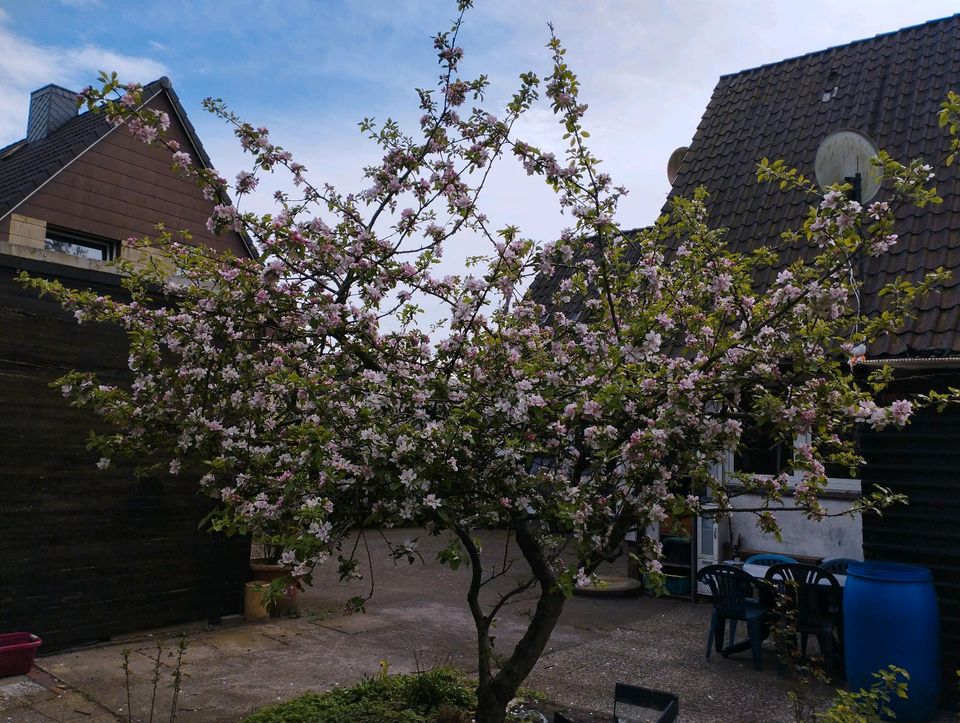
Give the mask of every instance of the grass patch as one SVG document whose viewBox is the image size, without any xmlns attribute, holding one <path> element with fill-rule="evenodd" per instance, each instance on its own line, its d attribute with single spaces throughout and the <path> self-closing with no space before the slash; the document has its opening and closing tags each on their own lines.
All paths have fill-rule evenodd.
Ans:
<svg viewBox="0 0 960 723">
<path fill-rule="evenodd" d="M 265 708 L 244 719 L 244 723 L 465 723 L 470 720 L 476 704 L 474 683 L 453 667 L 439 667 L 429 671 L 405 675 L 386 675 L 385 672 L 347 688 L 336 689 L 325 693 L 309 693 L 281 704 Z"/>
</svg>

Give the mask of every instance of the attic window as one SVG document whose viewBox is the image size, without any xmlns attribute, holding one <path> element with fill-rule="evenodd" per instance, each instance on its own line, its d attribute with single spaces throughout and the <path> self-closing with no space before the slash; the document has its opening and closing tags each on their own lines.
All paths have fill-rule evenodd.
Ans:
<svg viewBox="0 0 960 723">
<path fill-rule="evenodd" d="M 734 459 L 734 464 L 737 471 L 752 474 L 775 476 L 786 469 L 788 459 L 784 444 L 758 428 L 754 425 L 748 425 L 742 434 L 741 442 L 736 451 Z"/>
<path fill-rule="evenodd" d="M 108 240 L 98 238 L 75 232 L 57 230 L 48 228 L 45 239 L 44 248 L 48 250 L 90 260 L 107 261 L 115 257 L 116 244 Z"/>
</svg>

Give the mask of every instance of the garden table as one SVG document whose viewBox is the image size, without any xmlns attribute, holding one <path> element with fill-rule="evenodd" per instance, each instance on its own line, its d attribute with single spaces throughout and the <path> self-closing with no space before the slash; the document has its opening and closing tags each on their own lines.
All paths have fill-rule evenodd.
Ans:
<svg viewBox="0 0 960 723">
<path fill-rule="evenodd" d="M 764 579 L 767 571 L 769 568 L 768 566 L 749 564 L 744 564 L 742 567 L 743 570 L 752 576 L 759 579 Z M 834 576 L 842 589 L 845 585 L 846 575 L 835 574 Z"/>
</svg>

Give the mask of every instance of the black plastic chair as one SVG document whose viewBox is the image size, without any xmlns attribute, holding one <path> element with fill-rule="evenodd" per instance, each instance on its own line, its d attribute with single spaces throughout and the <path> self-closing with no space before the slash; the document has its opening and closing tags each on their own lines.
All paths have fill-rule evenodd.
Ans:
<svg viewBox="0 0 960 723">
<path fill-rule="evenodd" d="M 712 648 L 726 657 L 733 653 L 751 649 L 755 668 L 762 670 L 761 643 L 768 636 L 771 607 L 762 588 L 762 583 L 741 569 L 725 565 L 712 565 L 699 570 L 697 577 L 698 581 L 710 587 L 714 609 L 708 635 L 706 658 L 710 660 Z M 749 640 L 739 643 L 734 643 L 724 648 L 724 632 L 728 621 L 743 621 L 747 623 Z"/>
<path fill-rule="evenodd" d="M 657 723 L 673 723 L 677 719 L 679 712 L 679 697 L 674 694 L 618 682 L 615 686 L 614 711 L 614 721 L 629 721 L 633 712 L 629 708 L 642 708 L 646 713 L 644 720 L 651 720 L 650 712 L 655 712 L 660 715 L 653 720 Z M 623 707 L 627 707 L 627 713 L 623 712 Z"/>
<path fill-rule="evenodd" d="M 840 610 L 842 589 L 833 574 L 821 567 L 798 563 L 775 565 L 766 572 L 766 579 L 772 582 L 775 588 L 787 598 L 786 604 L 796 611 L 796 627 L 800 637 L 800 652 L 806 657 L 808 635 L 816 636 L 829 672 L 836 675 L 842 673 L 842 616 Z"/>
<path fill-rule="evenodd" d="M 655 723 L 675 723 L 679 714 L 679 697 L 675 694 L 658 691 L 623 683 L 616 683 L 615 692 L 613 717 L 614 721 L 626 723 L 635 720 L 641 720 L 639 717 L 632 717 L 634 713 L 630 708 L 637 708 L 642 709 L 642 720 L 651 721 Z M 574 721 L 559 711 L 554 712 L 553 723 L 574 723 Z M 656 718 L 651 718 L 651 713 L 658 713 Z"/>
<path fill-rule="evenodd" d="M 849 565 L 862 562 L 863 561 L 850 558 L 833 558 L 822 562 L 819 567 L 821 567 L 834 575 L 846 575 Z"/>
</svg>

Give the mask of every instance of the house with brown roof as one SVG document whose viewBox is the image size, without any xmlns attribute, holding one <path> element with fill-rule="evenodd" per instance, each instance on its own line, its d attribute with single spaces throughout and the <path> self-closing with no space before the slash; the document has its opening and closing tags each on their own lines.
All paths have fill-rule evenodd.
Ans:
<svg viewBox="0 0 960 723">
<path fill-rule="evenodd" d="M 91 430 L 103 427 L 88 411 L 70 408 L 50 383 L 72 368 L 96 371 L 109 383 L 123 383 L 127 377 L 127 341 L 123 330 L 99 324 L 78 325 L 71 314 L 13 281 L 21 270 L 112 296 L 122 296 L 121 277 L 108 262 L 120 256 L 137 261 L 143 253 L 123 246 L 124 239 L 154 235 L 161 221 L 169 231 L 188 230 L 194 243 L 241 257 L 256 257 L 250 241 L 233 231 L 216 236 L 205 227 L 213 205 L 195 184 L 171 171 L 169 152 L 142 144 L 123 125 L 113 126 L 101 113 L 78 113 L 75 93 L 51 84 L 32 93 L 26 137 L 0 150 L 0 460 L 0 530 L 0 631 L 26 630 L 43 636 L 45 650 L 101 639 L 133 630 L 236 613 L 242 605 L 242 585 L 249 575 L 249 540 L 229 539 L 197 530 L 212 503 L 199 497 L 192 479 L 166 474 L 134 475 L 140 460 L 99 470 L 85 443 Z M 202 165 L 211 163 L 169 80 L 163 77 L 143 88 L 143 103 L 170 116 L 170 137 Z"/>
<path fill-rule="evenodd" d="M 686 152 L 679 153 L 670 195 L 691 196 L 699 185 L 707 187 L 712 224 L 728 230 L 726 238 L 734 250 L 747 251 L 780 238 L 780 233 L 801 227 L 810 198 L 756 182 L 757 163 L 763 158 L 782 159 L 814 179 L 816 152 L 825 138 L 842 129 L 856 129 L 902 162 L 922 156 L 933 168 L 943 204 L 904 211 L 898 221 L 899 242 L 884 255 L 862 260 L 861 311 L 868 315 L 879 307 L 878 289 L 897 279 L 918 280 L 941 265 L 953 273 L 939 293 L 926 297 L 905 327 L 878 340 L 867 352 L 857 374 L 883 363 L 893 365 L 899 378 L 891 394 L 960 386 L 960 170 L 944 165 L 948 136 L 938 125 L 937 113 L 949 90 L 960 91 L 960 14 L 721 77 Z M 741 548 L 808 555 L 813 558 L 842 557 L 891 560 L 921 565 L 932 569 L 941 612 L 946 691 L 955 688 L 951 671 L 960 668 L 960 457 L 960 409 L 951 406 L 942 413 L 923 411 L 903 431 L 863 432 L 858 441 L 866 461 L 857 480 L 833 478 L 823 501 L 831 511 L 843 511 L 862 490 L 878 484 L 909 496 L 909 503 L 887 511 L 882 518 L 842 519 L 816 524 L 786 513 L 779 517 L 785 531 L 782 544 L 757 530 L 749 515 L 734 516 L 724 540 L 729 551 L 739 538 Z M 757 449 L 740 449 L 731 461 L 735 469 L 762 474 L 773 456 Z M 559 280 L 540 277 L 530 289 L 533 297 L 548 303 Z M 761 287 L 781 269 L 773 267 L 758 283 Z M 741 507 L 756 501 L 744 495 Z"/>
<path fill-rule="evenodd" d="M 76 93 L 54 85 L 48 85 L 32 93 L 26 137 L 0 150 L 0 245 L 2 252 L 95 269 L 107 268 L 102 264 L 77 262 L 105 262 L 121 254 L 120 242 L 128 238 L 154 235 L 156 223 L 163 222 L 169 230 L 189 230 L 195 242 L 242 257 L 257 256 L 249 240 L 235 232 L 216 236 L 205 228 L 212 207 L 199 188 L 172 173 L 168 154 L 145 145 L 121 127 L 115 127 L 97 112 L 77 113 Z M 143 102 L 154 110 L 166 112 L 172 122 L 168 137 L 206 167 L 212 165 L 168 78 L 164 77 L 143 88 Z M 56 257 L 57 252 L 74 258 Z"/>
<path fill-rule="evenodd" d="M 949 90 L 960 90 L 960 14 L 935 21 L 721 77 L 677 172 L 671 193 L 689 196 L 701 184 L 709 190 L 712 223 L 728 230 L 728 242 L 737 250 L 749 250 L 801 225 L 810 200 L 755 181 L 760 158 L 783 159 L 814 179 L 817 149 L 827 136 L 842 129 L 857 129 L 900 161 L 921 157 L 934 168 L 937 188 L 945 203 L 903 211 L 896 226 L 900 241 L 884 255 L 862 260 L 862 313 L 869 314 L 879 307 L 878 289 L 897 279 L 918 280 L 941 265 L 953 273 L 940 292 L 923 299 L 912 321 L 868 348 L 862 369 L 881 364 L 894 365 L 901 380 L 892 393 L 960 385 L 960 173 L 957 166 L 946 166 L 947 134 L 937 124 L 937 113 Z M 910 505 L 893 508 L 882 517 L 868 516 L 858 525 L 820 527 L 802 522 L 789 528 L 782 548 L 805 548 L 818 556 L 855 557 L 901 561 L 931 568 L 941 606 L 945 671 L 960 667 L 960 476 L 960 410 L 950 407 L 944 413 L 921 412 L 905 431 L 861 433 L 860 446 L 866 461 L 859 482 L 864 488 L 877 484 L 908 495 Z M 774 550 L 781 548 L 772 538 L 764 539 L 749 521 L 733 519 L 734 535 L 744 534 L 744 547 Z M 841 508 L 845 496 L 857 493 L 856 481 L 840 480 L 828 490 L 828 503 Z"/>
</svg>

